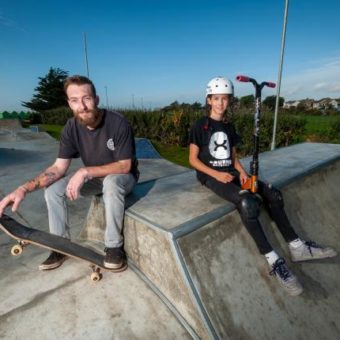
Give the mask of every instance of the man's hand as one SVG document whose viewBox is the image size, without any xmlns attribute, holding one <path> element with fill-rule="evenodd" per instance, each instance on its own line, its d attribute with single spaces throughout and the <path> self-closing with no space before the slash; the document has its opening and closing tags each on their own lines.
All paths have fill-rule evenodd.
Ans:
<svg viewBox="0 0 340 340">
<path fill-rule="evenodd" d="M 87 179 L 88 178 L 88 174 L 86 169 L 85 168 L 81 168 L 71 177 L 66 188 L 66 196 L 71 200 L 76 200 L 79 196 L 79 194 L 80 190 Z"/>
<path fill-rule="evenodd" d="M 0 202 L 0 218 L 7 206 L 13 204 L 12 208 L 12 212 L 16 212 L 20 204 L 24 198 L 27 191 L 26 191 L 24 187 L 20 186 L 14 191 L 3 198 Z"/>
</svg>

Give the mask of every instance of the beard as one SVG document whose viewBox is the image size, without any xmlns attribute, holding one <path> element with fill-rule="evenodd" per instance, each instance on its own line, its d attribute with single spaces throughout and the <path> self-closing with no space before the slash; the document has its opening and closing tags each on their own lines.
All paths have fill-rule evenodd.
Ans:
<svg viewBox="0 0 340 340">
<path fill-rule="evenodd" d="M 83 125 L 90 128 L 96 128 L 99 124 L 101 122 L 102 114 L 100 110 L 98 109 L 92 109 L 94 110 L 81 111 L 75 112 L 75 117 L 78 122 Z M 84 117 L 79 116 L 84 113 L 86 113 L 86 116 Z"/>
</svg>

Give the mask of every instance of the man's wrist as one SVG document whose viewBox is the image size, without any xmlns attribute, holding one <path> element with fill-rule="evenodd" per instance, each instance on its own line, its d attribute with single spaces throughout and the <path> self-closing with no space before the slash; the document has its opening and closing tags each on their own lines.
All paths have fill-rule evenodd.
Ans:
<svg viewBox="0 0 340 340">
<path fill-rule="evenodd" d="M 25 193 L 25 194 L 29 192 L 29 190 L 23 185 L 22 185 L 18 187 L 18 189 L 22 189 Z"/>
<path fill-rule="evenodd" d="M 83 168 L 82 169 L 82 170 L 84 174 L 84 182 L 86 182 L 92 179 L 92 177 L 90 176 L 88 171 L 86 167 L 85 167 Z"/>
</svg>

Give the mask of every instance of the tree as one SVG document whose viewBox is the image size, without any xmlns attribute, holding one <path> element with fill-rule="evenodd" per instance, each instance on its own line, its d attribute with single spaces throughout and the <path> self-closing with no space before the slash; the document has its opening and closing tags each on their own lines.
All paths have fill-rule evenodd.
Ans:
<svg viewBox="0 0 340 340">
<path fill-rule="evenodd" d="M 276 105 L 276 96 L 274 95 L 270 96 L 268 96 L 264 99 L 262 103 L 267 106 L 270 110 L 274 110 Z M 284 103 L 284 99 L 283 97 L 279 97 L 279 107 L 282 107 Z"/>
<path fill-rule="evenodd" d="M 247 95 L 249 96 L 244 96 L 240 98 L 240 106 L 243 107 L 248 108 L 252 108 L 254 107 L 255 99 L 254 95 Z"/>
<path fill-rule="evenodd" d="M 68 77 L 68 72 L 63 70 L 59 68 L 54 68 L 50 67 L 48 74 L 44 77 L 38 77 L 39 81 L 38 85 L 35 89 L 36 94 L 34 94 L 32 100 L 29 102 L 22 102 L 22 105 L 34 111 L 40 112 L 60 107 L 67 106 L 67 99 L 63 87 L 63 81 Z"/>
</svg>

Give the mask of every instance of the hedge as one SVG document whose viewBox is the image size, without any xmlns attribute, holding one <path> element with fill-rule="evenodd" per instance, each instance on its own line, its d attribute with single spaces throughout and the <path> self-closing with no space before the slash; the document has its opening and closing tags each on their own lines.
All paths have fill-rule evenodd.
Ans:
<svg viewBox="0 0 340 340">
<path fill-rule="evenodd" d="M 165 112 L 161 110 L 156 111 L 134 110 L 120 110 L 120 112 L 126 116 L 133 128 L 136 137 L 142 137 L 157 141 L 164 144 L 186 147 L 189 143 L 189 133 L 191 125 L 200 117 L 205 114 L 203 110 L 195 112 L 186 112 L 182 109 L 177 109 L 170 112 Z M 277 147 L 285 146 L 303 141 L 303 136 L 305 129 L 306 119 L 301 116 L 296 116 L 280 113 L 278 120 L 276 142 Z M 240 156 L 248 155 L 252 153 L 253 133 L 253 117 L 252 110 L 245 110 L 239 109 L 230 116 L 229 120 L 233 122 L 237 131 L 242 136 L 242 142 L 239 148 Z M 260 152 L 265 151 L 270 149 L 273 126 L 273 114 L 269 112 L 264 112 L 261 117 L 260 122 Z M 60 108 L 53 110 L 42 112 L 43 124 L 53 124 L 64 125 L 69 117 L 73 117 L 70 109 L 66 108 Z M 334 135 L 338 130 L 334 127 Z"/>
</svg>

